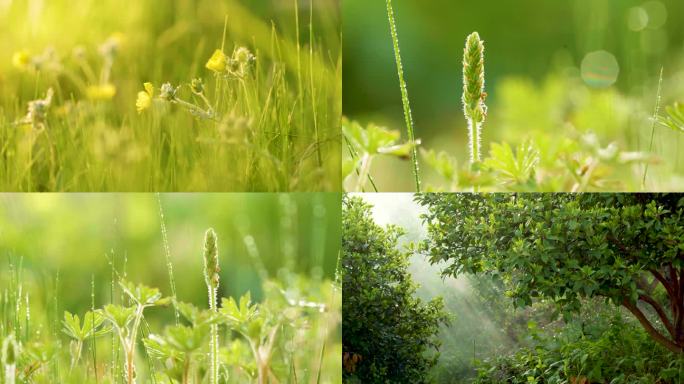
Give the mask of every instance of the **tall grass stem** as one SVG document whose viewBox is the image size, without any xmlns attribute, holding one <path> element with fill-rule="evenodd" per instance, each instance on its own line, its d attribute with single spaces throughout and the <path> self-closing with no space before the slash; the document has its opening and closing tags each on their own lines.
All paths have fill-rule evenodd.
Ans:
<svg viewBox="0 0 684 384">
<path fill-rule="evenodd" d="M 416 143 L 414 132 L 414 127 L 407 88 L 404 76 L 397 31 L 393 7 L 392 6 L 392 0 L 387 0 L 387 11 L 394 51 L 401 92 L 405 121 L 409 141 L 412 145 L 411 156 L 416 192 L 421 192 L 421 185 L 419 173 L 419 168 Z"/>
</svg>

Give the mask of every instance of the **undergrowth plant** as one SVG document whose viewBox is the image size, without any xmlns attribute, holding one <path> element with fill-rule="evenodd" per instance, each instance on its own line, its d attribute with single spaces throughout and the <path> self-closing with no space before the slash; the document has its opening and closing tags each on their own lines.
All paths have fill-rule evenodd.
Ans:
<svg viewBox="0 0 684 384">
<path fill-rule="evenodd" d="M 467 128 L 467 140 L 468 164 L 458 164 L 459 152 L 442 151 L 421 147 L 421 140 L 413 138 L 413 128 L 398 47 L 391 4 L 388 0 L 388 15 L 391 26 L 409 135 L 408 142 L 401 143 L 399 131 L 369 123 L 365 126 L 358 122 L 344 119 L 342 126 L 345 150 L 343 165 L 344 188 L 348 191 L 382 190 L 378 178 L 373 175 L 372 160 L 381 155 L 390 158 L 385 164 L 394 164 L 403 160 L 416 161 L 413 155 L 420 148 L 421 159 L 435 182 L 426 184 L 426 191 L 576 191 L 647 190 L 646 177 L 649 166 L 664 163 L 652 144 L 647 148 L 626 149 L 631 146 L 618 139 L 606 139 L 606 132 L 619 131 L 631 116 L 634 102 L 611 90 L 596 92 L 588 91 L 580 79 L 556 74 L 550 75 L 544 84 L 538 88 L 518 80 L 505 81 L 499 90 L 501 100 L 495 111 L 500 111 L 501 116 L 488 112 L 485 100 L 484 44 L 477 31 L 467 36 L 463 56 L 463 93 L 461 97 Z M 659 86 L 652 123 L 651 138 L 655 133 L 655 121 L 680 132 L 684 132 L 684 114 L 678 104 L 667 108 L 668 116 L 659 116 L 660 95 L 661 91 Z M 482 127 L 486 119 L 494 130 L 496 124 L 506 128 L 503 141 L 490 143 L 488 152 L 482 140 Z M 533 122 L 538 121 L 558 127 L 553 130 L 544 129 Z M 606 127 L 602 127 L 595 117 L 614 116 L 613 120 L 606 118 Z M 414 164 L 417 188 L 421 182 Z"/>
<path fill-rule="evenodd" d="M 195 304 L 164 296 L 159 289 L 128 281 L 126 273 L 112 268 L 111 302 L 96 308 L 94 292 L 90 309 L 80 316 L 69 310 L 59 313 L 60 305 L 51 297 L 59 294 L 56 289 L 48 293 L 48 302 L 36 301 L 29 305 L 29 292 L 40 287 L 26 281 L 27 276 L 34 278 L 19 263 L 11 262 L 9 268 L 0 272 L 0 353 L 3 384 L 24 383 L 169 383 L 186 384 L 213 383 L 230 384 L 245 383 L 268 384 L 289 382 L 312 383 L 330 383 L 341 382 L 339 370 L 329 368 L 332 359 L 339 364 L 339 356 L 333 352 L 324 352 L 329 339 L 337 337 L 341 301 L 339 283 L 290 274 L 287 283 L 270 279 L 263 281 L 263 299 L 254 302 L 249 291 L 239 297 L 219 297 L 219 270 L 218 235 L 210 228 L 205 234 L 203 254 L 204 262 L 203 278 L 208 290 L 209 308 L 200 310 Z M 176 310 L 179 315 L 178 323 L 174 322 Z M 173 314 L 168 307 L 173 302 Z"/>
<path fill-rule="evenodd" d="M 109 321 L 114 331 L 119 337 L 124 356 L 125 368 L 125 377 L 128 384 L 136 383 L 135 355 L 138 339 L 137 335 L 142 322 L 145 309 L 155 306 L 166 305 L 171 301 L 167 298 L 163 298 L 158 289 L 145 286 L 141 284 L 136 286 L 134 284 L 126 282 L 120 282 L 121 288 L 131 301 L 132 306 L 123 306 L 110 304 L 105 306 L 102 313 L 106 320 Z"/>
</svg>

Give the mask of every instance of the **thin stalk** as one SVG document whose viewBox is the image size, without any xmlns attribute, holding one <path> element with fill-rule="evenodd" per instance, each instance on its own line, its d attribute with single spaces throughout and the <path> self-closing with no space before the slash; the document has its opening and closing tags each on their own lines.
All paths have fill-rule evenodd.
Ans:
<svg viewBox="0 0 684 384">
<path fill-rule="evenodd" d="M 345 143 L 349 153 L 352 158 L 359 158 L 358 154 L 354 148 L 353 147 L 348 138 L 344 135 L 343 134 L 345 142 Z M 369 183 L 370 182 L 373 189 L 377 194 L 378 190 L 374 180 L 372 176 L 369 171 L 367 178 L 368 178 Z M 357 177 L 360 177 L 360 172 L 357 167 L 355 170 Z"/>
<path fill-rule="evenodd" d="M 93 363 L 93 370 L 96 384 L 99 382 L 97 370 L 97 358 L 95 338 L 95 331 L 94 333 L 95 325 L 95 318 L 93 315 L 92 320 L 92 327 L 93 331 L 91 335 L 91 343 Z M 91 311 L 95 312 L 95 286 L 94 273 L 91 276 Z"/>
<path fill-rule="evenodd" d="M 5 384 L 15 384 L 16 370 L 16 364 L 6 364 L 5 369 Z"/>
<path fill-rule="evenodd" d="M 297 71 L 298 93 L 298 101 L 300 113 L 300 116 L 303 116 L 303 86 L 302 77 L 301 54 L 300 29 L 299 14 L 299 6 L 298 4 L 299 0 L 294 0 L 295 25 L 296 35 L 297 64 Z"/>
<path fill-rule="evenodd" d="M 387 0 L 387 11 L 394 51 L 401 92 L 405 120 L 409 142 L 412 144 L 411 159 L 412 157 L 413 171 L 415 182 L 416 192 L 421 192 L 421 187 L 417 154 L 417 149 L 415 145 L 414 127 L 406 84 L 404 77 L 403 69 L 395 20 L 394 13 L 392 6 L 392 0 Z"/>
<path fill-rule="evenodd" d="M 135 375 L 134 356 L 137 336 L 137 332 L 141 322 L 144 308 L 145 307 L 139 304 L 137 308 L 133 325 L 129 339 L 126 345 L 126 360 L 127 382 L 129 384 L 135 384 Z"/>
<path fill-rule="evenodd" d="M 319 137 L 319 133 L 317 111 L 315 100 L 314 72 L 313 53 L 314 40 L 313 37 L 313 8 L 314 10 L 313 0 L 310 0 L 309 31 L 309 64 L 310 86 L 310 92 L 312 107 L 315 140 L 316 142 L 316 147 L 318 166 L 322 168 L 322 162 L 321 147 Z"/>
<path fill-rule="evenodd" d="M 210 342 L 211 364 L 211 384 L 218 384 L 218 357 L 219 353 L 218 336 L 218 325 L 212 323 L 210 330 Z M 209 286 L 209 298 L 210 310 L 217 313 L 217 301 L 216 296 L 217 292 L 215 288 Z"/>
<path fill-rule="evenodd" d="M 320 384 L 324 358 L 327 341 L 325 340 L 324 340 L 319 357 L 319 359 L 317 377 L 316 384 Z"/>
<path fill-rule="evenodd" d="M 183 384 L 188 384 L 189 382 L 189 373 L 190 363 L 190 359 L 186 357 L 185 360 L 184 364 L 183 377 Z"/>
<path fill-rule="evenodd" d="M 169 277 L 170 284 L 173 300 L 172 302 L 174 310 L 175 325 L 178 326 L 180 322 L 179 317 L 179 312 L 176 303 L 177 296 L 174 276 L 173 269 L 173 265 L 171 262 L 170 251 L 165 223 L 163 208 L 160 195 L 161 194 L 157 193 L 157 199 L 159 207 L 160 220 L 160 224 L 162 236 L 166 264 Z"/>
<path fill-rule="evenodd" d="M 73 369 L 77 363 L 80 358 L 80 354 L 81 356 L 83 342 L 79 339 L 77 342 L 76 352 L 74 356 L 72 356 L 71 363 L 69 371 L 69 376 L 71 376 L 71 371 L 72 373 Z"/>
<path fill-rule="evenodd" d="M 368 153 L 364 153 L 363 158 L 362 156 L 361 163 L 359 173 L 357 180 L 357 184 L 355 190 L 357 192 L 362 192 L 370 171 L 371 162 L 373 157 Z"/>
<path fill-rule="evenodd" d="M 30 332 L 30 308 L 29 303 L 30 305 L 29 298 L 29 294 L 30 293 L 26 292 L 25 301 L 26 308 L 25 309 L 25 339 L 23 340 L 27 341 L 29 340 Z"/>
<path fill-rule="evenodd" d="M 661 67 L 658 86 L 656 101 L 654 112 L 652 117 L 651 134 L 649 148 L 649 154 L 653 150 L 655 130 L 658 115 L 660 110 L 661 98 L 662 84 L 664 67 Z M 646 189 L 645 188 L 646 180 L 649 167 L 649 163 L 646 161 L 642 182 L 642 190 Z"/>
</svg>

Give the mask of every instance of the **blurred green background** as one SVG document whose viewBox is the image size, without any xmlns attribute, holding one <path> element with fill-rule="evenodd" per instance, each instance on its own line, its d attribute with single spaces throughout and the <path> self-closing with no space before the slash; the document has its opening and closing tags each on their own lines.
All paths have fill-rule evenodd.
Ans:
<svg viewBox="0 0 684 384">
<path fill-rule="evenodd" d="M 165 296 L 171 294 L 163 244 L 158 196 L 154 194 L 2 194 L 0 198 L 0 269 L 6 270 L 11 260 L 16 267 L 23 258 L 23 276 L 27 286 L 36 285 L 43 288 L 48 298 L 58 293 L 61 308 L 80 313 L 90 308 L 91 275 L 95 278 L 96 306 L 110 302 L 111 260 L 120 275 L 125 274 L 128 280 L 159 288 Z M 340 195 L 333 193 L 299 194 L 164 194 L 160 195 L 179 300 L 205 307 L 206 299 L 202 255 L 204 231 L 212 226 L 218 234 L 221 274 L 220 297 L 238 297 L 250 290 L 256 301 L 262 298 L 262 280 L 258 267 L 260 259 L 271 278 L 279 278 L 287 287 L 290 271 L 316 281 L 334 280 L 340 241 Z M 248 244 L 253 244 L 258 252 L 258 260 L 249 254 Z M 60 277 L 58 292 L 52 288 L 56 275 Z M 33 298 L 35 306 L 44 298 Z"/>
<path fill-rule="evenodd" d="M 111 0 L 0 0 L 0 61 L 0 101 L 32 99 L 36 91 L 36 78 L 19 76 L 12 68 L 12 53 L 25 49 L 37 54 L 49 47 L 54 49 L 60 58 L 70 56 L 74 47 L 94 48 L 98 46 L 114 33 L 122 34 L 123 49 L 114 64 L 113 73 L 118 90 L 114 101 L 123 110 L 133 110 L 136 95 L 143 81 L 180 83 L 204 73 L 203 64 L 215 49 L 220 46 L 225 19 L 228 15 L 227 40 L 232 43 L 260 47 L 263 54 L 269 54 L 266 45 L 270 44 L 271 22 L 281 36 L 295 36 L 294 1 L 272 0 L 173 0 L 153 0 L 126 2 Z M 330 52 L 330 57 L 336 57 L 340 47 L 340 26 L 337 0 L 315 0 L 314 20 L 318 35 Z M 300 39 L 303 44 L 308 42 L 309 1 L 299 1 L 301 30 Z M 17 86 L 16 81 L 29 81 L 25 86 Z M 18 104 L 18 111 L 25 107 Z"/>
<path fill-rule="evenodd" d="M 643 150 L 650 134 L 649 114 L 653 112 L 659 72 L 664 66 L 663 104 L 684 100 L 684 2 L 677 0 L 583 0 L 561 1 L 531 0 L 506 1 L 494 0 L 429 0 L 394 0 L 394 7 L 401 51 L 417 137 L 423 139 L 423 147 L 447 151 L 462 161 L 466 161 L 466 126 L 462 111 L 462 55 L 466 35 L 477 30 L 485 42 L 485 61 L 487 101 L 490 115 L 483 132 L 484 148 L 488 150 L 490 141 L 505 139 L 514 142 L 531 129 L 557 130 L 561 133 L 563 126 L 544 126 L 540 114 L 561 114 L 563 108 L 554 97 L 560 92 L 570 99 L 582 102 L 578 95 L 591 94 L 590 104 L 603 104 L 584 114 L 605 119 L 593 127 L 604 143 L 608 140 L 626 141 L 630 150 Z M 362 123 L 374 122 L 405 133 L 400 94 L 390 35 L 385 1 L 346 0 L 343 6 L 344 60 L 343 79 L 343 110 L 345 115 Z M 566 88 L 558 82 L 547 82 L 549 78 L 579 79 L 581 63 L 587 54 L 598 50 L 608 51 L 617 59 L 619 70 L 617 82 L 607 89 L 593 89 L 580 81 L 580 88 Z M 381 159 L 373 173 L 383 190 L 413 191 L 409 163 L 394 159 Z M 518 124 L 511 115 L 524 115 L 525 102 L 549 107 L 538 107 L 535 114 L 527 114 L 527 124 Z M 664 146 L 679 140 L 667 132 L 655 142 Z M 681 172 L 681 160 L 677 157 L 674 167 Z M 670 161 L 676 153 L 673 148 L 665 157 Z M 658 186 L 667 188 L 668 179 Z"/>
</svg>

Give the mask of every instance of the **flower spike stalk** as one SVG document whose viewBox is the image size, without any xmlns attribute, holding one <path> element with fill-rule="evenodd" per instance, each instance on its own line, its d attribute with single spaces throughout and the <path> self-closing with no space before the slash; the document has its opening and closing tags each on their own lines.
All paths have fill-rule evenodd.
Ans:
<svg viewBox="0 0 684 384">
<path fill-rule="evenodd" d="M 468 128 L 471 166 L 474 166 L 481 161 L 480 145 L 481 143 L 481 129 L 486 117 L 487 108 L 484 102 L 486 97 L 484 89 L 485 85 L 484 70 L 484 44 L 477 32 L 474 32 L 467 37 L 464 53 L 463 62 L 463 94 L 462 99 L 465 117 L 468 123 Z"/>
<path fill-rule="evenodd" d="M 219 274 L 220 270 L 218 258 L 218 248 L 216 232 L 211 228 L 206 231 L 203 257 L 204 259 L 204 271 L 205 281 L 207 285 L 209 297 L 209 307 L 212 312 L 217 312 L 217 291 L 219 284 Z M 219 358 L 218 327 L 215 323 L 211 325 L 210 346 L 210 384 L 218 384 L 219 370 Z"/>
</svg>

